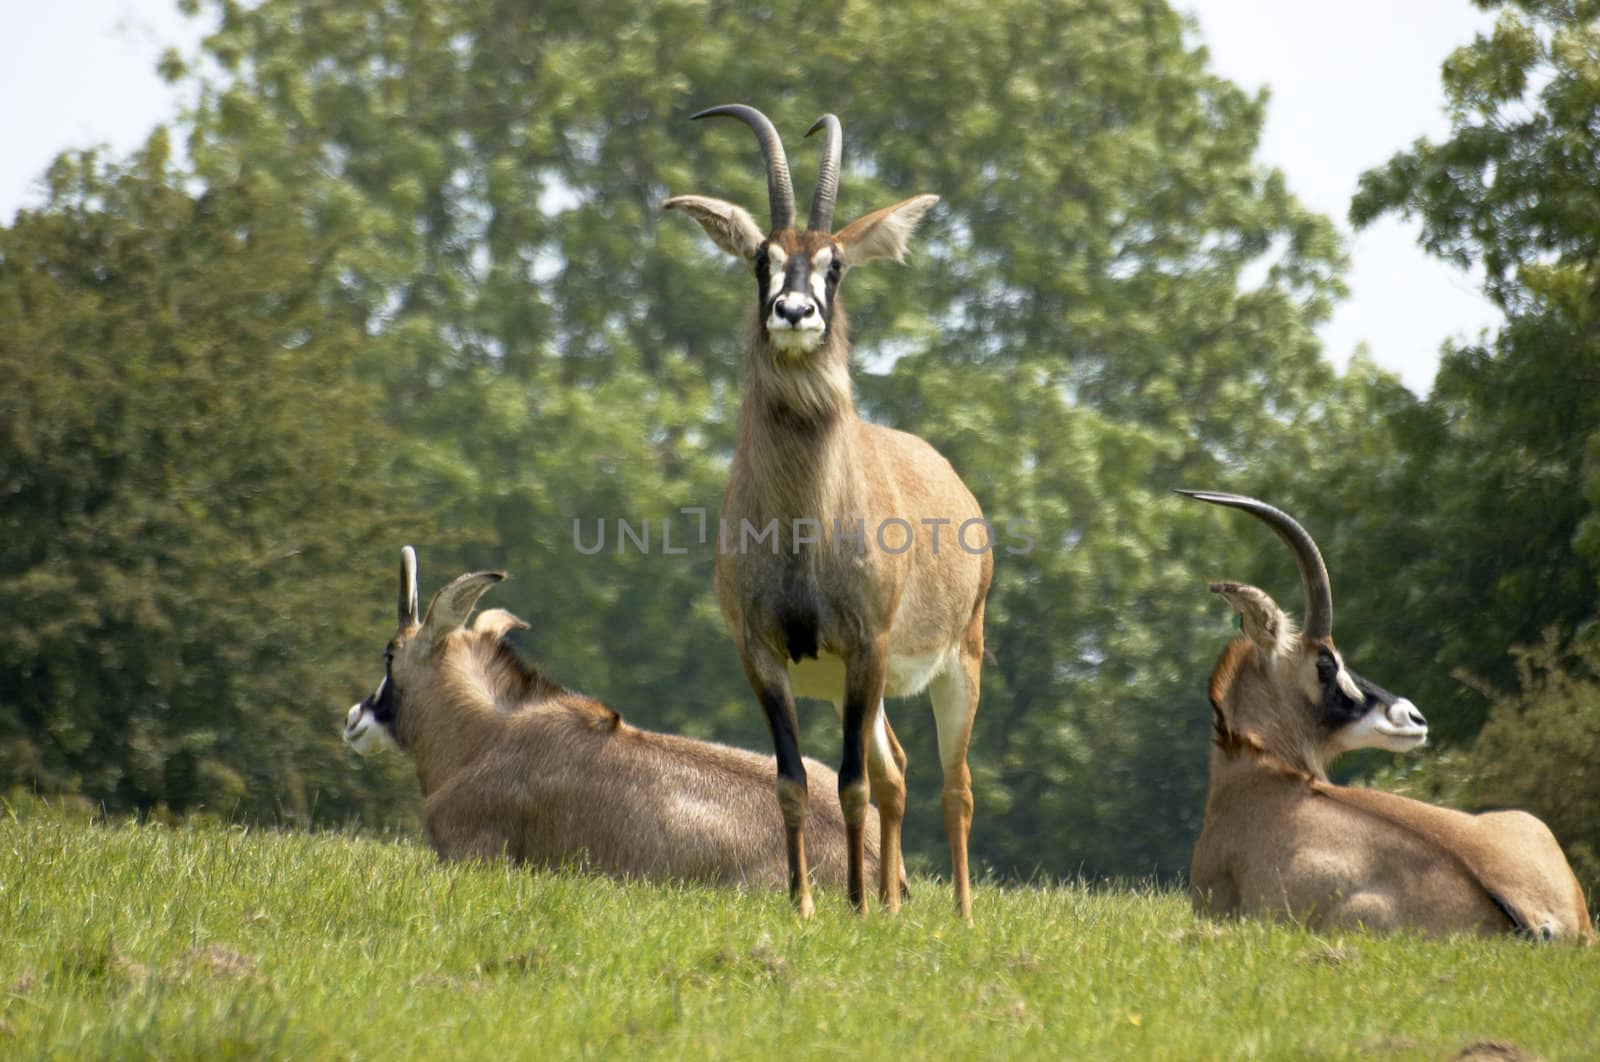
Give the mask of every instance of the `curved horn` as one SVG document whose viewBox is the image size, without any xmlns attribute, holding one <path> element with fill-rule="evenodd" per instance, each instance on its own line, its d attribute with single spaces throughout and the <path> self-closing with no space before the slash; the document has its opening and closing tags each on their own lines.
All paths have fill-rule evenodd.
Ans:
<svg viewBox="0 0 1600 1062">
<path fill-rule="evenodd" d="M 398 602 L 398 622 L 402 626 L 419 624 L 419 601 L 416 551 L 409 544 L 402 548 L 400 582 Z"/>
<path fill-rule="evenodd" d="M 1250 497 L 1228 493 L 1178 489 L 1176 493 L 1214 504 L 1236 508 L 1250 513 L 1270 526 L 1295 554 L 1300 574 L 1305 601 L 1304 637 L 1313 641 L 1324 639 L 1332 634 L 1332 606 L 1330 581 L 1324 561 L 1313 539 L 1297 521 L 1279 509 Z"/>
<path fill-rule="evenodd" d="M 808 230 L 831 233 L 842 153 L 842 135 L 840 123 L 835 115 L 828 113 L 819 118 L 807 131 L 806 136 L 810 136 L 820 128 L 826 129 L 822 162 L 819 171 L 808 223 Z"/>
<path fill-rule="evenodd" d="M 755 131 L 763 153 L 766 167 L 772 231 L 793 227 L 795 218 L 794 197 L 787 161 L 778 133 L 770 121 L 755 108 L 740 103 L 709 108 L 691 116 L 691 121 L 711 116 L 724 115 L 741 119 Z"/>
</svg>

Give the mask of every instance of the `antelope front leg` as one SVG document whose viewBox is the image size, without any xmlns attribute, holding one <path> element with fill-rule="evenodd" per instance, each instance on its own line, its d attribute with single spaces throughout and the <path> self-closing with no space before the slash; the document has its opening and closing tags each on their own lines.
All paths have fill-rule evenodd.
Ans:
<svg viewBox="0 0 1600 1062">
<path fill-rule="evenodd" d="M 804 831 L 809 804 L 807 778 L 798 743 L 796 713 L 792 691 L 783 661 L 767 652 L 754 651 L 743 653 L 747 676 L 766 716 L 773 742 L 777 764 L 776 795 L 785 822 L 790 898 L 802 918 L 809 918 L 814 911 L 805 852 Z"/>
<path fill-rule="evenodd" d="M 865 865 L 865 820 L 870 801 L 866 764 L 866 749 L 883 695 L 887 660 L 886 638 L 879 638 L 847 663 L 843 720 L 843 751 L 838 779 L 840 803 L 847 831 L 848 873 L 847 882 L 849 899 L 853 908 L 864 917 L 866 913 L 864 873 Z M 880 869 L 889 856 L 891 838 L 886 834 L 880 838 Z M 895 823 L 894 850 L 899 852 L 898 823 Z"/>
<path fill-rule="evenodd" d="M 424 837 L 443 861 L 493 860 L 505 858 L 520 862 L 524 855 L 519 826 L 522 822 L 522 810 L 498 795 L 485 792 L 469 780 L 458 776 L 430 796 L 423 804 L 422 822 Z"/>
</svg>

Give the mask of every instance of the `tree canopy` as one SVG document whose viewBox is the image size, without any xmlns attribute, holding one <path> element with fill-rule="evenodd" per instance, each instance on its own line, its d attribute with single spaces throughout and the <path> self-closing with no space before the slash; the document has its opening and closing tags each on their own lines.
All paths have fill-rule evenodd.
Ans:
<svg viewBox="0 0 1600 1062">
<path fill-rule="evenodd" d="M 1453 53 L 1442 69 L 1453 133 L 1444 143 L 1419 142 L 1364 177 L 1350 213 L 1357 225 L 1394 210 L 1421 219 L 1423 244 L 1442 258 L 1483 267 L 1485 292 L 1506 312 L 1507 324 L 1486 341 L 1445 350 L 1432 397 L 1404 429 L 1413 470 L 1385 500 L 1430 530 L 1426 551 L 1395 557 L 1383 575 L 1398 585 L 1429 587 L 1433 616 L 1419 646 L 1399 633 L 1416 629 L 1407 621 L 1390 625 L 1391 636 L 1441 663 L 1423 688 L 1431 703 L 1449 705 L 1444 732 L 1453 739 L 1472 736 L 1484 720 L 1489 702 L 1453 676 L 1461 668 L 1506 687 L 1515 679 L 1510 646 L 1540 644 L 1546 625 L 1575 629 L 1595 619 L 1600 556 L 1596 503 L 1600 497 L 1600 146 L 1600 3 L 1519 1 L 1501 7 L 1495 29 Z"/>
<path fill-rule="evenodd" d="M 3 424 L 0 586 L 9 606 L 0 617 L 0 778 L 56 791 L 81 791 L 113 807 L 199 808 L 279 821 L 308 821 L 314 805 L 335 818 L 365 809 L 381 821 L 383 788 L 357 784 L 326 737 L 327 705 L 368 676 L 345 650 L 344 632 L 371 624 L 377 573 L 349 562 L 388 544 L 388 527 L 414 507 L 385 489 L 395 447 L 372 389 L 347 371 L 358 335 L 344 315 L 330 312 L 318 290 L 332 241 L 294 222 L 295 194 L 248 178 L 189 194 L 160 134 L 124 166 L 87 154 L 62 156 L 49 173 L 50 204 L 0 233 L 0 420 Z"/>
</svg>

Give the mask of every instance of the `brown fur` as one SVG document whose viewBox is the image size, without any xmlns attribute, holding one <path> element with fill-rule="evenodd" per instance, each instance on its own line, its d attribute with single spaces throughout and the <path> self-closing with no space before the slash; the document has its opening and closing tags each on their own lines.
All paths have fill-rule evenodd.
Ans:
<svg viewBox="0 0 1600 1062">
<path fill-rule="evenodd" d="M 1327 781 L 1326 768 L 1340 752 L 1316 732 L 1296 681 L 1301 655 L 1317 647 L 1296 648 L 1288 659 L 1272 657 L 1244 637 L 1228 645 L 1211 677 L 1210 689 L 1217 730 L 1204 823 L 1191 864 L 1192 895 L 1197 913 L 1216 915 L 1264 915 L 1293 920 L 1315 928 L 1413 929 L 1435 934 L 1520 932 L 1592 943 L 1595 936 L 1579 885 L 1551 832 L 1535 817 L 1514 811 L 1471 815 L 1380 791 L 1336 786 Z"/>
<path fill-rule="evenodd" d="M 722 544 L 716 567 L 716 588 L 725 623 L 772 726 L 779 755 L 779 797 L 789 835 L 791 895 L 803 915 L 813 906 L 805 883 L 805 779 L 784 775 L 785 742 L 793 742 L 795 694 L 831 700 L 854 732 L 845 734 L 845 771 L 857 741 L 866 743 L 866 769 L 878 804 L 883 848 L 878 893 L 891 912 L 898 907 L 899 840 L 905 800 L 904 754 L 886 723 L 883 742 L 871 738 L 883 696 L 912 695 L 931 683 L 945 774 L 942 801 L 958 913 L 971 918 L 967 847 L 973 810 L 966 754 L 979 696 L 984 601 L 992 575 L 992 549 L 976 555 L 959 547 L 956 535 L 963 522 L 983 517 L 976 500 L 941 454 L 916 436 L 868 423 L 857 415 L 850 392 L 848 327 L 838 291 L 833 292 L 828 328 L 819 347 L 802 354 L 773 345 L 759 309 L 747 324 L 744 378 L 734 462 L 722 510 L 723 525 L 738 537 L 745 522 L 758 529 L 778 520 L 779 550 L 744 549 L 742 538 Z M 764 246 L 812 260 L 825 248 L 844 265 L 902 256 L 911 231 L 937 197 L 921 195 L 870 214 L 835 233 L 782 229 L 763 236 L 746 211 L 719 200 L 685 195 L 665 204 L 693 215 L 720 247 L 753 262 Z M 877 532 L 890 518 L 909 522 L 914 545 L 900 554 L 880 547 Z M 857 832 L 868 801 L 866 780 L 840 791 L 849 828 Z M 814 519 L 821 543 L 797 545 L 792 521 Z M 891 550 L 903 546 L 904 525 L 889 525 L 883 541 Z M 864 887 L 852 867 L 850 899 L 864 913 Z M 865 553 L 846 539 L 859 520 L 864 527 Z M 924 519 L 943 520 L 938 551 Z"/>
<path fill-rule="evenodd" d="M 423 625 L 403 625 L 393 639 L 390 678 L 396 689 L 395 737 L 415 756 L 424 799 L 423 818 L 427 840 L 444 859 L 500 858 L 549 867 L 572 865 L 615 876 L 775 887 L 787 880 L 783 823 L 770 801 L 770 758 L 736 748 L 636 729 L 603 704 L 562 687 L 523 662 L 504 636 L 525 625 L 503 610 L 485 611 L 472 629 L 431 630 L 446 621 L 432 605 Z M 830 788 L 822 787 L 811 798 L 816 877 L 831 888 L 845 883 L 845 830 L 841 809 Z M 877 865 L 877 836 L 867 837 L 867 860 Z M 833 777 L 827 767 L 813 762 L 807 767 L 825 782 Z M 467 588 L 473 600 L 490 583 Z M 459 579 L 435 598 L 436 603 L 463 582 Z"/>
<path fill-rule="evenodd" d="M 879 658 L 928 656 L 958 645 L 960 678 L 968 687 L 971 708 L 946 767 L 946 817 L 957 881 L 957 908 L 964 918 L 971 914 L 964 866 L 972 803 L 964 754 L 976 708 L 982 652 L 982 607 L 992 575 L 992 551 L 977 556 L 960 549 L 955 534 L 963 521 L 981 518 L 981 510 L 946 460 L 920 438 L 861 420 L 851 400 L 842 307 L 835 306 L 835 327 L 812 363 L 798 369 L 785 366 L 761 338 L 759 321 L 752 326 L 734 465 L 722 510 L 723 524 L 737 528 L 743 519 L 759 527 L 775 517 L 780 521 L 780 553 L 724 551 L 717 559 L 716 587 L 725 622 L 749 668 L 769 675 L 782 674 L 787 654 L 783 621 L 787 576 L 798 567 L 786 521 L 803 514 L 820 522 L 822 545 L 801 552 L 805 583 L 820 603 L 818 651 L 844 661 L 869 655 Z M 881 819 L 899 836 L 898 808 L 904 808 L 903 762 L 893 765 L 880 758 L 869 759 Z M 912 549 L 897 555 L 880 549 L 874 533 L 891 516 L 907 520 L 915 530 Z M 868 552 L 863 559 L 852 541 L 834 547 L 834 519 L 847 529 L 864 520 Z M 845 690 L 798 681 L 798 694 L 838 701 Z M 890 685 L 886 674 L 878 683 L 876 698 L 920 692 Z M 950 520 L 941 528 L 938 555 L 924 518 Z M 884 900 L 892 910 L 898 898 L 890 891 Z"/>
</svg>

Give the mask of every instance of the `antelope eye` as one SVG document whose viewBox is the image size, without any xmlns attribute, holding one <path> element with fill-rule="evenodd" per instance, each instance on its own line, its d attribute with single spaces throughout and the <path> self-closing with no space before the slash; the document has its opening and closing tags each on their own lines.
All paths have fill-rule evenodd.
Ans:
<svg viewBox="0 0 1600 1062">
<path fill-rule="evenodd" d="M 1324 650 L 1318 654 L 1317 669 L 1319 681 L 1325 684 L 1333 682 L 1338 672 L 1338 664 L 1331 654 Z"/>
</svg>

